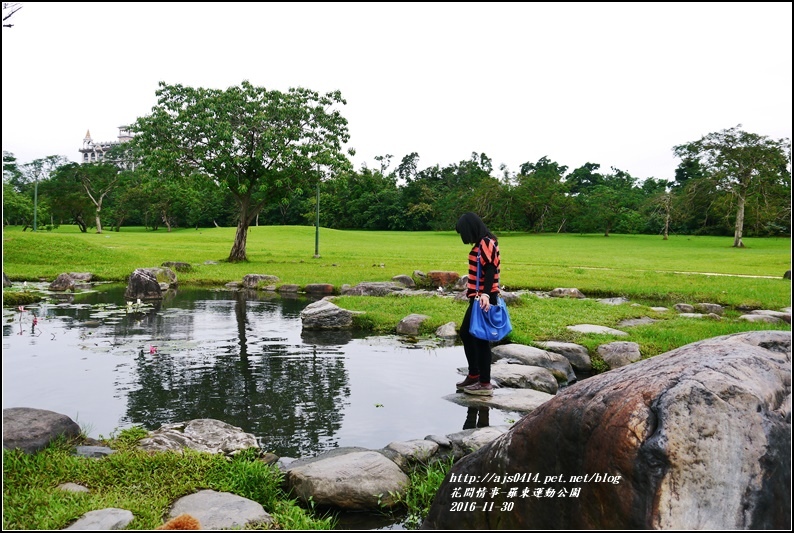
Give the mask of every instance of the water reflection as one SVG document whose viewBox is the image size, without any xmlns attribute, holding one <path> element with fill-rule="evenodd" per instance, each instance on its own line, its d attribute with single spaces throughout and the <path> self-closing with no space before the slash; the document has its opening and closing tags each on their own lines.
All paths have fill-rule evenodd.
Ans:
<svg viewBox="0 0 794 533">
<path fill-rule="evenodd" d="M 72 300 L 26 307 L 24 311 L 3 309 L 3 407 L 35 407 L 63 413 L 78 421 L 91 436 L 108 435 L 115 429 L 137 425 L 156 430 L 163 424 L 199 418 L 215 418 L 239 427 L 255 435 L 266 450 L 292 457 L 312 455 L 339 446 L 383 447 L 390 442 L 458 431 L 463 408 L 444 399 L 459 378 L 454 370 L 465 360 L 461 347 L 407 346 L 389 337 L 366 338 L 351 331 L 302 331 L 299 314 L 311 300 L 304 298 L 282 298 L 271 293 L 217 291 L 202 289 L 172 291 L 165 300 L 128 309 L 123 297 L 124 287 L 110 286 L 94 292 L 72 295 Z M 474 410 L 473 427 L 488 425 L 489 411 Z M 499 413 L 494 424 L 502 424 L 508 413 Z"/>
<path fill-rule="evenodd" d="M 490 408 L 486 406 L 482 406 L 478 407 L 467 407 L 467 415 L 462 429 L 468 429 L 486 427 L 490 426 Z"/>
</svg>

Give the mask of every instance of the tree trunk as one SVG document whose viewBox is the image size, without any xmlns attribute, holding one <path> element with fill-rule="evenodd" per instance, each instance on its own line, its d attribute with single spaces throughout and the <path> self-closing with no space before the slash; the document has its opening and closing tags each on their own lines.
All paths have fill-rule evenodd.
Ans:
<svg viewBox="0 0 794 533">
<path fill-rule="evenodd" d="M 742 194 L 736 196 L 738 200 L 737 205 L 737 210 L 735 228 L 735 233 L 733 247 L 741 248 L 744 247 L 742 240 L 745 206 L 745 196 Z"/>
<path fill-rule="evenodd" d="M 97 206 L 96 213 L 96 231 L 97 235 L 102 233 L 102 228 L 100 218 L 100 214 L 101 206 Z"/>
<path fill-rule="evenodd" d="M 240 220 L 238 224 L 234 242 L 229 256 L 228 261 L 233 263 L 247 261 L 246 251 L 247 235 L 249 224 L 246 216 L 241 216 Z"/>
</svg>

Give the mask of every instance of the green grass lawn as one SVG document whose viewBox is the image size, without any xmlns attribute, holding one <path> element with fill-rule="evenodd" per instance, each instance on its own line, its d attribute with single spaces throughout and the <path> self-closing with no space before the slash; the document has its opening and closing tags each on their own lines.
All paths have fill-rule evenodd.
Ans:
<svg viewBox="0 0 794 533">
<path fill-rule="evenodd" d="M 193 272 L 179 274 L 179 284 L 220 285 L 252 273 L 277 275 L 283 283 L 303 285 L 310 283 L 353 284 L 363 281 L 385 281 L 399 274 L 411 275 L 414 271 L 449 270 L 465 274 L 468 248 L 454 232 L 377 232 L 319 229 L 319 258 L 315 258 L 315 228 L 308 226 L 266 226 L 250 228 L 247 244 L 248 262 L 232 264 L 226 262 L 234 238 L 235 228 L 188 229 L 147 231 L 142 228 L 122 228 L 121 232 L 81 233 L 73 226 L 62 226 L 54 231 L 24 232 L 18 227 L 5 227 L 3 233 L 3 271 L 13 280 L 51 280 L 63 272 L 92 272 L 97 280 L 124 281 L 135 268 L 161 265 L 165 261 L 182 261 L 194 264 Z M 550 290 L 557 287 L 577 287 L 588 296 L 622 296 L 652 300 L 706 301 L 725 305 L 778 308 L 790 305 L 790 282 L 781 278 L 791 267 L 791 239 L 745 239 L 746 249 L 733 249 L 731 237 L 673 236 L 665 242 L 660 236 L 634 235 L 584 235 L 507 233 L 499 236 L 503 263 L 501 282 L 510 290 Z"/>
</svg>

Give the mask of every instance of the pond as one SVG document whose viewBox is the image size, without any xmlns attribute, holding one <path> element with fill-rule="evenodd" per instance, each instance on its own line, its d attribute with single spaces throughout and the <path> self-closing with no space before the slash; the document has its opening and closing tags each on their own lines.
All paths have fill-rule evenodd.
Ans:
<svg viewBox="0 0 794 533">
<path fill-rule="evenodd" d="M 447 400 L 461 377 L 456 370 L 466 364 L 462 345 L 436 340 L 417 340 L 399 336 L 370 336 L 349 331 L 303 331 L 299 313 L 312 299 L 282 297 L 274 293 L 201 289 L 177 289 L 159 303 L 128 306 L 123 297 L 124 285 L 97 285 L 93 289 L 58 296 L 48 303 L 3 309 L 3 407 L 29 407 L 51 410 L 72 417 L 90 437 L 109 436 L 121 429 L 140 424 L 151 431 L 164 424 L 206 417 L 224 421 L 256 436 L 264 450 L 286 457 L 312 456 L 337 447 L 356 446 L 379 450 L 390 442 L 458 432 L 467 424 L 468 408 Z M 487 413 L 490 425 L 508 425 L 522 415 L 493 409 Z"/>
</svg>

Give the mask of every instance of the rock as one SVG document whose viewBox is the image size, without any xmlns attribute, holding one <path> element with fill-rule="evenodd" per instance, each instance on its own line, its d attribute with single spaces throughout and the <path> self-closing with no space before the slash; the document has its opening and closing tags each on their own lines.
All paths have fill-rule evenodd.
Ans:
<svg viewBox="0 0 794 533">
<path fill-rule="evenodd" d="M 92 281 L 93 277 L 92 273 L 88 272 L 72 272 L 68 274 L 73 280 L 78 281 L 85 283 L 88 283 Z"/>
<path fill-rule="evenodd" d="M 180 451 L 186 448 L 208 453 L 217 454 L 233 455 L 247 449 L 260 448 L 256 439 L 252 434 L 245 433 L 242 429 L 218 420 L 210 419 L 197 419 L 189 421 L 163 425 L 160 429 L 149 433 L 149 437 L 143 439 L 138 443 L 139 448 L 148 451 Z"/>
<path fill-rule="evenodd" d="M 3 288 L 8 287 L 12 285 L 12 283 L 3 270 Z"/>
<path fill-rule="evenodd" d="M 552 372 L 546 368 L 511 363 L 506 360 L 501 360 L 491 366 L 491 374 L 492 380 L 496 381 L 501 387 L 520 388 L 527 388 L 551 394 L 555 394 L 558 389 L 558 384 Z M 465 376 L 465 369 L 463 373 Z"/>
<path fill-rule="evenodd" d="M 778 317 L 766 314 L 746 314 L 740 316 L 739 319 L 744 320 L 749 322 L 770 323 L 779 323 L 783 321 Z"/>
<path fill-rule="evenodd" d="M 568 359 L 575 371 L 589 372 L 592 368 L 591 359 L 587 348 L 578 344 L 572 343 L 553 341 L 537 342 L 536 344 L 547 351 L 553 352 L 562 355 Z"/>
<path fill-rule="evenodd" d="M 455 322 L 449 322 L 436 329 L 435 334 L 439 337 L 449 339 L 457 338 L 458 334 Z"/>
<path fill-rule="evenodd" d="M 17 448 L 26 453 L 32 454 L 47 447 L 51 441 L 60 436 L 64 436 L 68 439 L 78 437 L 81 432 L 80 427 L 68 416 L 47 410 L 21 407 L 3 409 L 3 448 L 11 450 Z"/>
<path fill-rule="evenodd" d="M 528 413 L 533 411 L 541 405 L 554 397 L 554 395 L 540 391 L 530 389 L 496 388 L 492 397 L 483 396 L 478 396 L 460 393 L 451 394 L 443 398 L 456 404 L 471 407 L 477 407 L 486 406 L 490 408 L 498 409 L 520 413 Z"/>
<path fill-rule="evenodd" d="M 86 493 L 90 492 L 88 488 L 78 484 L 70 482 L 66 482 L 58 485 L 58 489 L 68 492 L 79 493 Z"/>
<path fill-rule="evenodd" d="M 449 288 L 454 287 L 461 277 L 457 272 L 449 271 L 431 271 L 427 273 L 427 277 L 430 281 L 430 285 L 435 288 Z"/>
<path fill-rule="evenodd" d="M 639 344 L 632 342 L 619 341 L 598 346 L 597 352 L 608 366 L 612 369 L 627 365 L 641 359 L 641 354 L 639 348 Z"/>
<path fill-rule="evenodd" d="M 88 458 L 100 458 L 105 457 L 116 452 L 113 449 L 105 446 L 77 446 L 75 450 L 75 455 Z"/>
<path fill-rule="evenodd" d="M 189 272 L 192 270 L 192 266 L 190 263 L 182 262 L 167 261 L 162 263 L 161 266 L 169 268 L 178 272 Z"/>
<path fill-rule="evenodd" d="M 49 290 L 54 291 L 61 291 L 74 290 L 75 286 L 74 280 L 69 274 L 63 273 L 58 275 L 56 279 L 49 285 Z"/>
<path fill-rule="evenodd" d="M 374 510 L 393 507 L 398 503 L 397 497 L 404 493 L 409 483 L 407 475 L 393 462 L 380 453 L 372 450 L 343 452 L 338 449 L 336 454 L 322 454 L 315 458 L 295 461 L 286 468 L 285 482 L 291 493 L 305 503 L 312 502 L 317 505 L 349 510 Z"/>
<path fill-rule="evenodd" d="M 569 330 L 587 334 L 599 334 L 619 336 L 629 336 L 626 332 L 604 326 L 589 324 L 581 324 L 579 325 L 567 326 L 568 331 Z"/>
<path fill-rule="evenodd" d="M 313 284 L 309 284 L 304 286 L 303 291 L 308 294 L 314 295 L 327 296 L 333 295 L 335 290 L 334 286 L 332 284 L 318 283 Z"/>
<path fill-rule="evenodd" d="M 391 278 L 394 283 L 399 283 L 407 288 L 415 288 L 416 284 L 412 277 L 405 275 L 398 275 Z"/>
<path fill-rule="evenodd" d="M 401 284 L 393 282 L 362 282 L 353 287 L 343 287 L 341 293 L 342 295 L 365 296 L 384 296 L 404 289 L 405 287 Z"/>
<path fill-rule="evenodd" d="M 396 327 L 396 331 L 398 334 L 411 335 L 418 335 L 422 323 L 431 317 L 427 315 L 419 314 L 410 314 L 401 320 Z"/>
<path fill-rule="evenodd" d="M 790 324 L 791 322 L 791 312 L 784 312 L 769 310 L 755 310 L 751 311 L 750 315 L 758 315 L 769 316 L 777 318 Z"/>
<path fill-rule="evenodd" d="M 318 330 L 348 328 L 352 327 L 352 322 L 353 312 L 340 308 L 328 300 L 324 299 L 312 303 L 305 307 L 300 314 L 303 329 L 320 329 Z"/>
<path fill-rule="evenodd" d="M 788 270 L 784 273 L 783 278 L 784 279 L 792 280 L 791 279 L 791 270 Z"/>
<path fill-rule="evenodd" d="M 178 283 L 176 275 L 170 268 L 164 267 L 152 267 L 150 268 L 138 268 L 130 275 L 124 297 L 128 301 L 155 299 L 163 299 L 163 289 L 160 283 L 165 283 L 169 285 Z"/>
<path fill-rule="evenodd" d="M 277 276 L 273 275 L 257 274 L 249 274 L 244 276 L 242 281 L 243 287 L 247 289 L 264 290 L 275 290 L 275 284 L 281 280 Z"/>
<path fill-rule="evenodd" d="M 205 489 L 178 499 L 170 510 L 169 517 L 174 518 L 182 514 L 189 514 L 199 521 L 202 529 L 209 530 L 234 529 L 250 529 L 250 526 L 273 525 L 274 521 L 273 517 L 265 511 L 262 505 L 249 499 L 234 494 Z"/>
<path fill-rule="evenodd" d="M 527 365 L 541 367 L 550 370 L 559 384 L 564 385 L 575 382 L 577 378 L 570 363 L 567 358 L 559 354 L 546 351 L 533 347 L 515 343 L 496 346 L 492 347 L 492 358 L 494 362 L 503 359 L 513 359 Z"/>
<path fill-rule="evenodd" d="M 670 310 L 666 307 L 650 307 L 649 309 L 656 312 L 667 312 Z"/>
<path fill-rule="evenodd" d="M 277 291 L 281 293 L 296 294 L 298 293 L 300 289 L 299 285 L 295 284 L 283 284 L 277 287 Z"/>
<path fill-rule="evenodd" d="M 74 523 L 63 529 L 68 530 L 92 530 L 96 531 L 105 530 L 114 530 L 125 529 L 128 524 L 135 518 L 132 512 L 124 509 L 114 508 L 103 509 L 92 511 L 86 513 Z"/>
<path fill-rule="evenodd" d="M 598 300 L 598 302 L 608 305 L 621 305 L 629 302 L 629 300 L 623 297 L 617 297 L 613 298 L 609 298 L 603 299 Z"/>
<path fill-rule="evenodd" d="M 724 308 L 720 305 L 711 303 L 699 303 L 694 306 L 696 310 L 706 314 L 714 314 L 720 316 L 722 316 L 724 312 Z"/>
<path fill-rule="evenodd" d="M 687 304 L 681 303 L 677 303 L 679 304 L 675 304 L 674 309 L 679 312 L 682 313 L 693 313 L 696 311 L 695 310 L 694 306 Z"/>
<path fill-rule="evenodd" d="M 657 322 L 657 319 L 652 319 L 648 317 L 642 317 L 634 319 L 625 319 L 618 323 L 618 327 L 632 327 L 642 325 L 646 325 L 651 324 Z"/>
<path fill-rule="evenodd" d="M 385 454 L 390 452 L 390 459 L 398 465 L 404 472 L 408 472 L 413 465 L 420 464 L 428 464 L 433 456 L 439 448 L 439 444 L 430 440 L 422 439 L 417 439 L 409 441 L 395 441 L 388 444 L 384 450 Z"/>
<path fill-rule="evenodd" d="M 584 299 L 585 295 L 580 291 L 576 288 L 556 288 L 549 292 L 549 297 L 566 297 L 571 298 Z"/>
<path fill-rule="evenodd" d="M 514 424 L 507 433 L 453 465 L 432 503 L 422 529 L 475 530 L 485 529 L 562 530 L 634 529 L 701 530 L 791 529 L 791 331 L 751 331 L 697 342 L 634 364 L 594 376 L 565 389 Z M 476 488 L 500 490 L 489 499 L 500 512 L 482 512 L 482 505 L 450 512 L 454 501 L 464 501 L 455 492 L 462 474 L 477 479 Z M 508 489 L 513 485 L 519 490 L 553 489 L 556 497 L 509 498 Z M 495 474 L 539 473 L 541 480 L 519 479 L 506 484 Z M 573 489 L 581 492 L 572 498 Z"/>
</svg>

